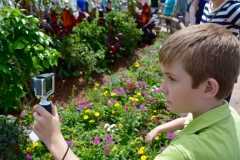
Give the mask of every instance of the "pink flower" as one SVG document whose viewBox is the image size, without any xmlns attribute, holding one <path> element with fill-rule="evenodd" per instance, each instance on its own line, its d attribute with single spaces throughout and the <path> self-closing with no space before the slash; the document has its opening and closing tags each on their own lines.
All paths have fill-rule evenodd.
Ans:
<svg viewBox="0 0 240 160">
<path fill-rule="evenodd" d="M 129 106 L 125 106 L 124 109 L 126 112 L 129 110 Z"/>
<path fill-rule="evenodd" d="M 107 155 L 110 151 L 111 150 L 107 147 L 109 146 L 105 146 L 104 149 L 104 151 Z"/>
<path fill-rule="evenodd" d="M 30 154 L 27 154 L 26 156 L 26 160 L 31 160 L 32 158 Z"/>
</svg>

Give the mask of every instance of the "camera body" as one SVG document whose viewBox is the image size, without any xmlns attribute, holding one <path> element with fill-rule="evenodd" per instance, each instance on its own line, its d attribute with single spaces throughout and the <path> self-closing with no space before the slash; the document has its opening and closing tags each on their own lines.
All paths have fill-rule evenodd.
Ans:
<svg viewBox="0 0 240 160">
<path fill-rule="evenodd" d="M 46 74 L 42 74 L 38 76 L 32 78 L 32 87 L 34 91 L 35 95 L 36 96 L 40 96 L 42 98 L 46 97 L 46 98 L 50 96 L 54 91 L 55 82 L 55 78 L 54 73 L 44 73 Z"/>
<path fill-rule="evenodd" d="M 50 113 L 52 113 L 52 109 L 51 104 L 47 99 L 54 91 L 55 82 L 55 78 L 54 73 L 46 73 L 32 78 L 32 87 L 34 91 L 35 95 L 36 96 L 40 96 L 40 102 L 39 104 L 43 107 Z"/>
</svg>

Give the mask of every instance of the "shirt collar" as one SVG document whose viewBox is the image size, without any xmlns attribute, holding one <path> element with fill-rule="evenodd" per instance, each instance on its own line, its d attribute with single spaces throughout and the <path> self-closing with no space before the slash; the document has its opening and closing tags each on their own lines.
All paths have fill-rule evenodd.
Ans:
<svg viewBox="0 0 240 160">
<path fill-rule="evenodd" d="M 178 136 L 189 134 L 192 134 L 197 132 L 202 129 L 210 126 L 218 122 L 227 117 L 231 114 L 231 112 L 229 108 L 229 105 L 227 101 L 224 101 L 223 105 L 220 106 L 210 110 L 192 120 L 183 130 L 178 133 Z"/>
</svg>

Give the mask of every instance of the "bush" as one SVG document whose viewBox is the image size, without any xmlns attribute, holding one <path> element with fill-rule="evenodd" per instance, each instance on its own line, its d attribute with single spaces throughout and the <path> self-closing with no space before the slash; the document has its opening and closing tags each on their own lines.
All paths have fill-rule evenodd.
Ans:
<svg viewBox="0 0 240 160">
<path fill-rule="evenodd" d="M 132 53 L 136 48 L 138 43 L 141 39 L 141 36 L 143 32 L 139 29 L 137 27 L 137 23 L 136 25 L 135 20 L 129 12 L 111 12 L 107 14 L 106 18 L 106 22 L 108 26 L 113 29 L 113 36 L 115 36 L 119 33 L 122 33 L 124 36 L 123 43 L 122 41 L 121 47 L 125 49 L 124 53 L 127 54 L 132 54 Z"/>
<path fill-rule="evenodd" d="M 3 6 L 3 10 L 0 13 L 0 68 L 0 88 L 1 92 L 0 99 L 0 110 L 4 110 L 5 113 L 12 109 L 17 109 L 22 102 L 21 98 L 25 96 L 28 92 L 24 85 L 30 77 L 38 74 L 45 69 L 49 68 L 52 66 L 57 65 L 57 59 L 60 55 L 60 53 L 48 46 L 51 44 L 51 39 L 42 32 L 40 31 L 38 26 L 39 22 L 37 19 L 30 16 L 23 15 L 18 9 L 11 9 Z"/>
</svg>

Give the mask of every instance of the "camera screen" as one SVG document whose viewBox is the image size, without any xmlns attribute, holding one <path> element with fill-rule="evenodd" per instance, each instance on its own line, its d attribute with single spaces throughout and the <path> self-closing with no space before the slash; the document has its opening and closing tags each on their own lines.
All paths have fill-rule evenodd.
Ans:
<svg viewBox="0 0 240 160">
<path fill-rule="evenodd" d="M 52 77 L 48 78 L 45 80 L 46 84 L 46 95 L 51 89 L 52 91 Z"/>
</svg>

